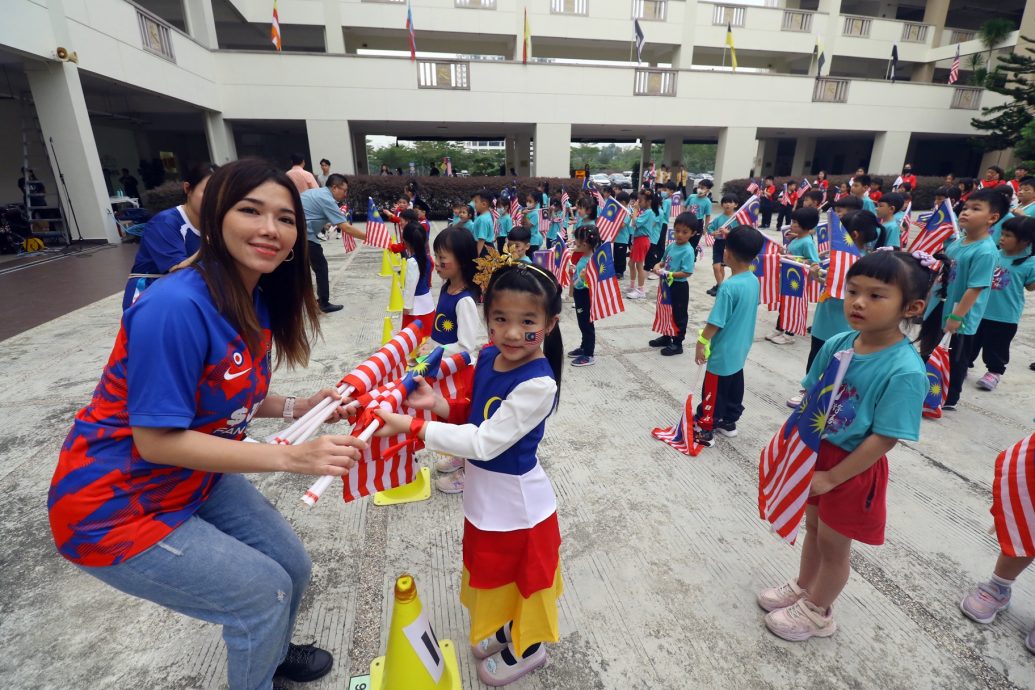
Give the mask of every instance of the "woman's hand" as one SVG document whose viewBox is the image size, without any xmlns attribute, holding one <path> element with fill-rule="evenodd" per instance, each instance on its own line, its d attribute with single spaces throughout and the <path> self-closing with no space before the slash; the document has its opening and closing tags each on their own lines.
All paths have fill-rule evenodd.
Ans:
<svg viewBox="0 0 1035 690">
<path fill-rule="evenodd" d="M 361 458 L 361 451 L 367 447 L 366 443 L 353 436 L 325 435 L 296 446 L 284 446 L 287 456 L 285 471 L 316 476 L 330 475 L 335 476 L 343 476 Z"/>
<path fill-rule="evenodd" d="M 406 403 L 409 407 L 422 410 L 431 410 L 441 398 L 439 394 L 435 392 L 423 377 L 419 376 L 413 378 L 418 387 L 408 396 Z"/>
<path fill-rule="evenodd" d="M 374 435 L 378 437 L 390 437 L 409 432 L 413 418 L 407 415 L 403 415 L 395 413 L 382 409 L 378 409 L 373 412 L 383 420 L 384 424 Z"/>
<path fill-rule="evenodd" d="M 343 404 L 342 397 L 334 387 L 328 387 L 319 391 L 308 398 L 304 399 L 300 398 L 296 401 L 294 415 L 297 418 L 302 416 L 315 406 L 327 398 L 331 398 L 337 402 L 333 407 L 333 413 L 326 419 L 326 423 L 331 423 L 339 421 L 347 416 L 343 413 Z"/>
</svg>

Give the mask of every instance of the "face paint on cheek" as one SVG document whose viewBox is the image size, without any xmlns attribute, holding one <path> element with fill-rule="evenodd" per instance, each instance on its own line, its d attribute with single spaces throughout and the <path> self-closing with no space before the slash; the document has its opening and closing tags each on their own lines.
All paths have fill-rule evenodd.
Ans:
<svg viewBox="0 0 1035 690">
<path fill-rule="evenodd" d="M 537 331 L 529 331 L 524 334 L 526 346 L 537 347 L 544 342 L 546 332 L 544 328 Z"/>
<path fill-rule="evenodd" d="M 488 339 L 490 344 L 495 345 L 495 330 L 491 328 L 490 327 L 488 334 Z"/>
</svg>

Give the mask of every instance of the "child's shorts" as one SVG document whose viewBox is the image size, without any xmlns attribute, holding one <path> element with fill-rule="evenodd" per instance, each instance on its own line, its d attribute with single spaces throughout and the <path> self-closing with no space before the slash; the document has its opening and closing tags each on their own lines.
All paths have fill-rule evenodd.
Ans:
<svg viewBox="0 0 1035 690">
<path fill-rule="evenodd" d="M 886 519 L 886 494 L 888 478 L 888 464 L 886 456 L 882 456 L 874 465 L 825 494 L 808 498 L 808 504 L 818 506 L 818 516 L 825 524 L 844 536 L 871 545 L 883 545 Z M 822 441 L 816 464 L 816 471 L 826 471 L 835 467 L 851 453 L 826 441 Z"/>
<path fill-rule="evenodd" d="M 647 255 L 651 245 L 649 236 L 638 236 L 633 239 L 630 260 L 635 263 L 641 263 L 645 261 Z"/>
<path fill-rule="evenodd" d="M 724 263 L 724 251 L 726 243 L 725 238 L 715 238 L 712 250 L 712 261 L 713 265 L 722 264 Z"/>
</svg>

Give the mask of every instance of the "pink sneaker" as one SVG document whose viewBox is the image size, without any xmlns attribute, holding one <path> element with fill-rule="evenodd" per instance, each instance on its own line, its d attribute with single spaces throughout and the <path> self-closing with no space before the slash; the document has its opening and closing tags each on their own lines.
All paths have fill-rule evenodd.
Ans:
<svg viewBox="0 0 1035 690">
<path fill-rule="evenodd" d="M 758 594 L 756 600 L 760 607 L 768 612 L 788 607 L 792 605 L 807 595 L 807 591 L 798 586 L 795 580 L 790 580 L 785 583 L 776 587 L 770 588 Z"/>
<path fill-rule="evenodd" d="M 465 459 L 449 455 L 442 455 L 435 463 L 435 468 L 438 473 L 443 474 L 450 474 L 464 467 Z"/>
<path fill-rule="evenodd" d="M 976 383 L 976 387 L 988 391 L 994 391 L 998 385 L 1001 379 L 1000 375 L 987 371 Z"/>
<path fill-rule="evenodd" d="M 1010 599 L 1009 594 L 1005 597 L 1000 596 L 995 586 L 982 582 L 960 602 L 960 608 L 966 616 L 977 622 L 984 624 L 992 623 L 999 612 L 1009 607 Z"/>
<path fill-rule="evenodd" d="M 434 484 L 437 490 L 443 493 L 450 494 L 458 494 L 464 492 L 465 470 L 462 468 L 451 474 L 444 475 L 435 480 Z"/>
<path fill-rule="evenodd" d="M 803 598 L 790 606 L 768 613 L 765 617 L 766 627 L 774 634 L 783 639 L 790 641 L 803 641 L 813 637 L 828 637 L 836 633 L 837 627 L 832 615 L 832 608 L 824 612 Z"/>
<path fill-rule="evenodd" d="M 486 659 L 502 651 L 511 640 L 508 639 L 507 642 L 499 642 L 495 633 L 471 647 L 473 656 L 480 660 Z"/>
<path fill-rule="evenodd" d="M 548 660 L 545 645 L 541 644 L 535 653 L 526 658 L 517 658 L 515 665 L 506 665 L 499 653 L 485 659 L 478 664 L 478 677 L 485 684 L 492 687 L 499 687 L 509 684 L 538 669 L 546 666 Z"/>
</svg>

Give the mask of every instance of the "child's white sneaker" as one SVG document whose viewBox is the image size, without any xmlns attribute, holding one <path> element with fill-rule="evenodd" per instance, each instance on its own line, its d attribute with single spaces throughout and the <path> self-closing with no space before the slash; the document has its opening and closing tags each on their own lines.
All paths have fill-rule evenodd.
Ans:
<svg viewBox="0 0 1035 690">
<path fill-rule="evenodd" d="M 757 595 L 756 600 L 760 607 L 769 612 L 788 607 L 807 595 L 807 591 L 800 587 L 795 580 L 790 580 L 781 585 L 767 589 Z"/>
<path fill-rule="evenodd" d="M 435 468 L 438 473 L 443 474 L 450 474 L 464 467 L 465 459 L 449 455 L 442 455 L 435 463 Z"/>
<path fill-rule="evenodd" d="M 777 337 L 783 334 L 783 332 L 779 330 L 774 329 L 774 330 L 767 334 L 765 337 L 766 340 L 773 341 Z"/>
<path fill-rule="evenodd" d="M 837 627 L 832 614 L 832 608 L 823 611 L 803 598 L 790 606 L 770 612 L 765 617 L 766 627 L 774 634 L 783 639 L 790 641 L 802 641 L 815 637 L 828 637 L 836 633 Z"/>
<path fill-rule="evenodd" d="M 509 684 L 546 665 L 548 660 L 545 645 L 540 644 L 539 648 L 532 654 L 525 658 L 517 657 L 514 664 L 509 665 L 502 659 L 501 652 L 481 661 L 478 666 L 478 677 L 485 684 L 492 687 L 500 687 Z"/>
<path fill-rule="evenodd" d="M 788 345 L 794 343 L 794 336 L 784 333 L 780 333 L 780 334 L 769 340 L 775 344 L 782 345 Z"/>
<path fill-rule="evenodd" d="M 458 494 L 464 491 L 465 470 L 462 468 L 451 474 L 443 475 L 434 481 L 436 489 L 445 494 Z"/>
</svg>

